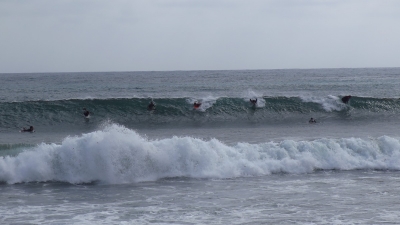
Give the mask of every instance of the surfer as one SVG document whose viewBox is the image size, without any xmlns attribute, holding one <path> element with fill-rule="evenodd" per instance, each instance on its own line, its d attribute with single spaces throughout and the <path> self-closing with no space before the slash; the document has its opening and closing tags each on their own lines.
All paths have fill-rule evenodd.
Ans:
<svg viewBox="0 0 400 225">
<path fill-rule="evenodd" d="M 21 132 L 34 132 L 34 127 L 32 126 L 31 125 L 28 129 L 24 128 L 22 128 Z"/>
<path fill-rule="evenodd" d="M 195 101 L 193 105 L 194 108 L 196 109 L 200 107 L 201 105 L 201 103 L 200 103 L 196 101 Z"/>
<path fill-rule="evenodd" d="M 255 100 L 251 99 L 250 98 L 250 102 L 254 105 L 258 104 L 257 103 L 257 98 L 253 99 Z"/>
<path fill-rule="evenodd" d="M 309 123 L 316 123 L 317 121 L 313 118 L 312 117 L 309 121 Z"/>
<path fill-rule="evenodd" d="M 351 95 L 347 95 L 349 96 L 345 96 L 341 99 L 343 103 L 347 104 L 349 101 L 351 97 Z"/>
<path fill-rule="evenodd" d="M 83 108 L 84 111 L 83 112 L 84 116 L 87 117 L 91 114 L 90 113 L 86 108 Z"/>
<path fill-rule="evenodd" d="M 153 101 L 152 99 L 148 106 L 148 110 L 150 111 L 155 110 L 155 103 Z"/>
</svg>

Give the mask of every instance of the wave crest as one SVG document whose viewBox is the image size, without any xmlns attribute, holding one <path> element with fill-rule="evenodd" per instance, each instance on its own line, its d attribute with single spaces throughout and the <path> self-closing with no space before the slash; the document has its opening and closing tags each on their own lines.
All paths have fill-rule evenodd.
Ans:
<svg viewBox="0 0 400 225">
<path fill-rule="evenodd" d="M 25 182 L 44 182 L 51 181 L 75 183 L 89 183 L 94 181 L 109 184 L 128 183 L 146 181 L 153 181 L 158 179 L 174 177 L 209 178 L 228 178 L 246 176 L 261 176 L 273 173 L 310 173 L 316 170 L 332 170 L 377 169 L 400 170 L 400 141 L 394 138 L 384 136 L 377 139 L 365 140 L 357 138 L 331 139 L 323 139 L 311 141 L 299 141 L 287 140 L 280 142 L 270 142 L 258 144 L 240 143 L 234 146 L 229 146 L 215 139 L 205 140 L 189 137 L 176 137 L 158 140 L 149 140 L 136 132 L 119 125 L 113 124 L 98 131 L 74 137 L 68 137 L 60 144 L 42 144 L 29 148 L 19 154 L 0 157 L 0 181 L 11 184 Z"/>
</svg>

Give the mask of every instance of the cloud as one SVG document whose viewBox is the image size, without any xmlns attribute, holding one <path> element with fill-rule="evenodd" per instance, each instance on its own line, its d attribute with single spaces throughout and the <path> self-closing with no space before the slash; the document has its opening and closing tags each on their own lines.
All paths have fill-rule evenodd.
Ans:
<svg viewBox="0 0 400 225">
<path fill-rule="evenodd" d="M 102 0 L 79 1 L 75 0 L 38 0 L 34 1 L 14 0 L 2 0 L 0 4 L 0 29 L 4 32 L 0 37 L 0 72 L 104 71 L 161 70 L 253 69 L 296 68 L 349 67 L 365 67 L 398 66 L 397 53 L 400 49 L 398 42 L 400 35 L 398 30 L 400 2 L 392 0 L 341 0 L 337 1 L 325 0 L 289 0 L 285 1 L 271 0 L 155 0 L 151 1 L 121 0 L 108 1 Z"/>
</svg>

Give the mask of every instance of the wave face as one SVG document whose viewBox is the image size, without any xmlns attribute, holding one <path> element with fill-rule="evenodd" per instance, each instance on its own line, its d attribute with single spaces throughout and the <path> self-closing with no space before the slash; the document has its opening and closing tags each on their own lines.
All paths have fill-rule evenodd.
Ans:
<svg viewBox="0 0 400 225">
<path fill-rule="evenodd" d="M 148 140 L 134 131 L 118 125 L 112 124 L 101 130 L 75 137 L 68 137 L 60 144 L 42 144 L 28 148 L 16 155 L 0 157 L 0 181 L 11 184 L 25 182 L 58 182 L 81 183 L 99 182 L 106 184 L 115 184 L 147 181 L 175 177 L 206 178 L 228 178 L 248 176 L 261 176 L 276 173 L 310 173 L 317 170 L 357 170 L 361 169 L 394 170 L 400 170 L 400 141 L 387 136 L 366 140 L 357 138 L 325 139 L 310 141 L 297 141 L 287 140 L 280 142 L 269 142 L 257 144 L 239 143 L 233 146 L 229 146 L 215 139 L 207 141 L 189 137 L 178 137 L 156 140 Z"/>
<path fill-rule="evenodd" d="M 156 110 L 152 112 L 147 111 L 148 98 L 104 99 L 95 99 L 43 101 L 12 102 L 0 103 L 0 112 L 1 116 L 0 126 L 9 128 L 25 126 L 31 124 L 42 126 L 67 125 L 81 125 L 83 117 L 82 108 L 86 107 L 91 113 L 91 121 L 95 123 L 100 124 L 107 120 L 122 124 L 146 125 L 151 124 L 186 124 L 194 121 L 206 123 L 241 121 L 282 121 L 304 119 L 305 115 L 342 119 L 351 115 L 352 118 L 366 118 L 371 117 L 379 119 L 383 116 L 394 116 L 400 112 L 400 99 L 391 98 L 373 98 L 353 96 L 349 104 L 342 103 L 339 96 L 328 96 L 324 97 L 266 97 L 258 98 L 257 108 L 251 105 L 248 98 L 209 97 L 201 99 L 185 98 L 155 98 Z M 199 109 L 194 110 L 192 106 L 197 99 L 203 103 Z"/>
</svg>

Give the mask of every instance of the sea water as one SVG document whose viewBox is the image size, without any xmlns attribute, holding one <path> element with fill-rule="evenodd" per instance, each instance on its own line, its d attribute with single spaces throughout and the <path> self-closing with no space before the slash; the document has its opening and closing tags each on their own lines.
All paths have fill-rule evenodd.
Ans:
<svg viewBox="0 0 400 225">
<path fill-rule="evenodd" d="M 194 71 L 10 74 L 0 74 L 0 224 L 276 224 L 397 224 L 400 220 L 398 191 L 400 186 L 400 138 L 398 130 L 400 115 L 399 68 L 369 68 L 363 69 L 258 70 L 226 71 Z M 146 109 L 151 99 L 157 104 L 154 112 Z M 21 128 L 34 126 L 35 132 L 20 132 Z M 353 96 L 348 104 L 342 103 L 341 98 L 347 95 Z M 91 112 L 89 119 L 83 116 L 83 107 Z M 203 103 L 197 110 L 192 107 L 195 101 Z M 307 123 L 311 116 L 318 121 L 314 124 Z M 256 99 L 258 105 L 252 105 L 249 99 Z"/>
</svg>

